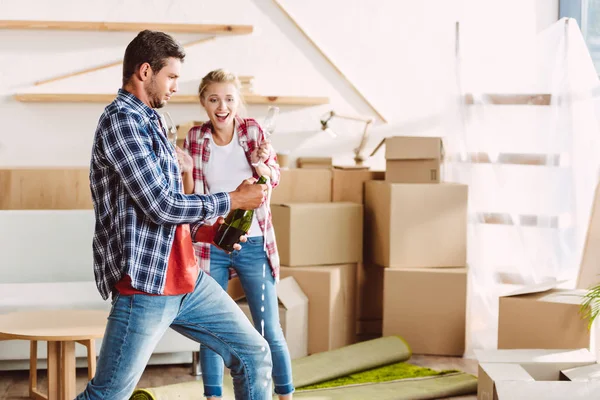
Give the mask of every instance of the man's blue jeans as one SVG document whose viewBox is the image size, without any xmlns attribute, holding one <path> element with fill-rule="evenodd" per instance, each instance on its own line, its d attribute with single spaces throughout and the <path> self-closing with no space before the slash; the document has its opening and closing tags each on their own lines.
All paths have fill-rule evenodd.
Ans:
<svg viewBox="0 0 600 400">
<path fill-rule="evenodd" d="M 193 293 L 174 296 L 151 296 L 147 295 L 115 296 L 110 314 L 99 357 L 95 376 L 76 400 L 125 400 L 129 398 L 141 376 L 156 345 L 165 332 L 170 327 L 184 335 L 211 348 L 222 357 L 232 374 L 236 399 L 250 399 L 263 400 L 271 398 L 271 376 L 272 362 L 267 342 L 256 330 L 228 294 L 209 276 L 201 272 Z"/>
<path fill-rule="evenodd" d="M 279 308 L 275 282 L 264 247 L 264 239 L 260 237 L 249 237 L 247 242 L 242 244 L 242 249 L 229 254 L 215 247 L 211 247 L 210 274 L 223 288 L 227 290 L 229 274 L 229 267 L 233 267 L 237 273 L 245 293 L 255 326 L 257 331 L 262 335 L 264 321 L 264 337 L 269 344 L 272 356 L 273 370 L 272 376 L 275 387 L 275 393 L 281 395 L 291 394 L 294 390 L 291 363 L 289 352 L 279 320 Z M 220 356 L 206 346 L 200 345 L 200 358 L 204 385 L 205 397 L 222 397 L 223 361 Z"/>
</svg>

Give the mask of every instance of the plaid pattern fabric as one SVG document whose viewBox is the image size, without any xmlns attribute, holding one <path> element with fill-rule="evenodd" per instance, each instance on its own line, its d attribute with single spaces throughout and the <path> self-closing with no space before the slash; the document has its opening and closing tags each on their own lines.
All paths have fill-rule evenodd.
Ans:
<svg viewBox="0 0 600 400">
<path fill-rule="evenodd" d="M 210 158 L 210 136 L 212 132 L 212 125 L 210 121 L 200 126 L 193 127 L 188 133 L 183 147 L 192 157 L 194 161 L 193 177 L 194 181 L 194 191 L 198 194 L 208 194 L 208 186 L 203 172 Z M 273 276 L 279 280 L 280 262 L 276 242 L 275 233 L 272 223 L 271 210 L 267 201 L 255 211 L 265 241 L 265 245 Z M 244 149 L 248 163 L 251 164 L 251 154 L 265 138 L 262 128 L 254 119 L 243 119 L 238 116 L 235 121 L 235 128 L 237 132 L 240 146 Z M 211 245 L 204 243 L 194 243 L 195 252 L 201 269 L 210 274 L 210 253 Z M 277 187 L 280 177 L 280 169 L 277 163 L 276 154 L 273 152 L 265 163 L 270 167 L 272 175 L 271 180 L 271 187 Z M 229 275 L 234 277 L 235 273 L 231 271 Z M 258 178 L 256 170 L 253 177 Z"/>
<path fill-rule="evenodd" d="M 181 176 L 172 144 L 168 140 L 160 125 L 158 114 L 133 95 L 120 89 L 118 95 L 100 117 L 94 139 L 90 167 L 90 184 L 96 220 L 93 242 L 94 272 L 98 289 L 104 299 L 108 298 L 117 282 L 127 273 L 131 278 L 133 288 L 151 294 L 163 294 L 168 260 L 177 225 L 190 223 L 194 234 L 204 220 L 228 213 L 231 201 L 227 192 L 211 195 L 185 195 L 182 191 Z"/>
</svg>

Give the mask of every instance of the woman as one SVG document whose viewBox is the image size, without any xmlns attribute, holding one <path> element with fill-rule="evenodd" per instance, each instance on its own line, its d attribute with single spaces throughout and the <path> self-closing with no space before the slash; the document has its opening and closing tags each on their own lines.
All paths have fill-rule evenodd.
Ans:
<svg viewBox="0 0 600 400">
<path fill-rule="evenodd" d="M 238 116 L 238 110 L 242 102 L 239 83 L 236 76 L 224 70 L 219 69 L 209 73 L 203 78 L 199 87 L 200 102 L 208 115 L 209 121 L 189 131 L 184 146 L 194 160 L 193 174 L 184 176 L 185 193 L 211 193 L 230 188 L 234 189 L 243 178 L 267 176 L 274 188 L 278 183 L 280 174 L 274 151 L 266 140 L 260 125 L 254 119 L 245 119 Z M 279 278 L 279 262 L 269 203 L 265 202 L 255 212 L 251 228 L 241 250 L 229 254 L 213 245 L 199 244 L 195 247 L 201 268 L 212 276 L 223 288 L 227 289 L 231 268 L 239 277 L 247 299 L 255 326 L 264 336 L 271 348 L 273 367 L 272 376 L 275 386 L 275 391 L 280 400 L 291 399 L 294 390 L 289 351 L 280 325 L 276 283 Z M 211 350 L 201 345 L 200 352 L 205 398 L 222 397 L 223 359 Z"/>
</svg>

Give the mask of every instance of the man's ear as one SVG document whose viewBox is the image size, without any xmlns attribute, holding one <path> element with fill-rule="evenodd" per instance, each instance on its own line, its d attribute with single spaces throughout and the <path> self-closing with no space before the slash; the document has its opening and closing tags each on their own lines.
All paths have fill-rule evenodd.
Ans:
<svg viewBox="0 0 600 400">
<path fill-rule="evenodd" d="M 149 63 L 144 63 L 139 67 L 138 72 L 138 76 L 141 81 L 144 81 L 149 80 L 152 74 L 152 69 Z"/>
</svg>

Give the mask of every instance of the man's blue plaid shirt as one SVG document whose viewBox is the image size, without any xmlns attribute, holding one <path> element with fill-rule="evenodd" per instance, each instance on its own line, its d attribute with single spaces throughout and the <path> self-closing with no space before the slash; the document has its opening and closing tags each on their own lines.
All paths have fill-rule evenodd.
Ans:
<svg viewBox="0 0 600 400">
<path fill-rule="evenodd" d="M 90 167 L 90 184 L 96 220 L 93 242 L 94 270 L 97 286 L 104 300 L 109 297 L 115 284 L 126 274 L 130 275 L 133 288 L 152 294 L 163 294 L 168 260 L 177 225 L 191 223 L 192 238 L 204 220 L 227 214 L 230 208 L 230 197 L 226 192 L 212 195 L 185 195 L 182 191 L 181 176 L 173 148 L 160 127 L 158 114 L 132 94 L 120 89 L 117 97 L 105 110 L 100 118 L 94 139 Z"/>
</svg>

